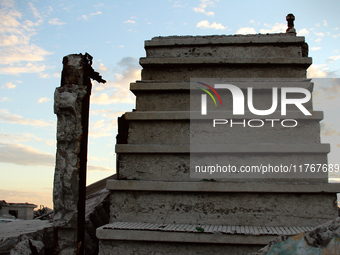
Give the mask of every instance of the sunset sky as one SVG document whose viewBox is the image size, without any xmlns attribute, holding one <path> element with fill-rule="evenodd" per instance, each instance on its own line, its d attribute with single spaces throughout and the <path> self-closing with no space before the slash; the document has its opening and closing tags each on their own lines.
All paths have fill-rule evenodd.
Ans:
<svg viewBox="0 0 340 255">
<path fill-rule="evenodd" d="M 30 1 L 0 0 L 0 153 L 0 199 L 9 202 L 26 202 L 52 207 L 52 194 L 56 140 L 56 117 L 53 111 L 53 96 L 55 88 L 60 86 L 60 74 L 62 67 L 62 58 L 68 54 L 89 52 L 94 58 L 93 67 L 108 81 L 105 85 L 94 82 L 91 100 L 88 171 L 88 184 L 115 173 L 115 156 L 114 149 L 117 126 L 116 120 L 121 114 L 134 108 L 134 96 L 129 90 L 129 83 L 140 79 L 139 58 L 145 56 L 144 41 L 156 36 L 273 33 L 285 32 L 287 26 L 285 18 L 288 13 L 292 13 L 296 16 L 295 27 L 299 36 L 305 36 L 309 47 L 309 56 L 313 58 L 313 64 L 308 71 L 308 78 L 322 78 L 315 88 L 314 100 L 315 110 L 324 110 L 326 119 L 322 122 L 322 142 L 331 143 L 332 149 L 328 162 L 339 165 L 340 145 L 339 101 L 340 91 L 339 79 L 332 80 L 327 78 L 340 78 L 340 1 L 315 1 L 311 0 L 289 1 L 232 1 L 202 0 L 180 1 L 171 0 L 119 1 L 68 1 L 58 0 Z"/>
</svg>

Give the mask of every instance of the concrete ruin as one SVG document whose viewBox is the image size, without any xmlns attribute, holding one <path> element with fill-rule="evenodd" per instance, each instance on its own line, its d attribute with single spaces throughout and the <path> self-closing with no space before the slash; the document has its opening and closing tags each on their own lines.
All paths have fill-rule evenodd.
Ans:
<svg viewBox="0 0 340 255">
<path fill-rule="evenodd" d="M 0 254 L 53 254 L 53 230 L 52 225 L 49 221 L 43 220 L 23 220 L 9 223 L 5 223 L 1 224 L 0 231 Z M 38 253 L 33 253 L 31 252 L 37 248 L 33 248 L 33 246 L 38 248 L 40 252 Z"/>
<path fill-rule="evenodd" d="M 279 253 L 282 254 L 286 254 L 303 255 L 308 254 L 319 255 L 326 254 L 333 255 L 340 254 L 340 218 L 336 218 L 335 220 L 327 222 L 317 227 L 310 231 L 306 232 L 293 236 L 282 236 L 272 241 L 258 252 L 253 255 L 274 255 Z"/>
<path fill-rule="evenodd" d="M 184 36 L 156 37 L 145 42 L 146 56 L 140 59 L 142 70 L 142 80 L 130 84 L 130 89 L 136 96 L 136 111 L 125 113 L 118 121 L 119 125 L 116 148 L 117 158 L 117 180 L 107 180 L 107 188 L 111 193 L 110 223 L 97 229 L 97 236 L 100 241 L 99 254 L 245 254 L 257 251 L 275 237 L 282 235 L 295 235 L 313 228 L 337 217 L 336 195 L 340 185 L 327 183 L 327 173 L 303 178 L 235 179 L 200 179 L 190 178 L 190 142 L 196 131 L 190 129 L 190 79 L 221 78 L 244 89 L 251 86 L 265 107 L 271 102 L 271 87 L 301 87 L 313 92 L 313 84 L 306 77 L 306 70 L 312 63 L 304 37 L 291 32 L 283 34 L 220 36 Z M 221 140 L 215 140 L 218 156 L 226 158 L 235 165 L 246 164 L 302 164 L 327 163 L 327 155 L 330 150 L 329 145 L 320 143 L 320 122 L 323 117 L 322 112 L 313 111 L 312 102 L 305 105 L 312 115 L 305 116 L 297 109 L 289 109 L 285 118 L 299 120 L 299 127 L 295 129 L 276 128 L 252 129 L 234 128 Z M 278 109 L 270 117 L 282 119 Z M 248 111 L 245 118 L 255 118 Z M 195 149 L 198 154 L 206 151 Z M 212 133 L 204 132 L 208 137 Z M 226 118 L 233 116 L 228 113 Z"/>
<path fill-rule="evenodd" d="M 85 232 L 86 180 L 87 156 L 88 130 L 90 97 L 92 85 L 90 78 L 105 83 L 101 76 L 91 68 L 92 62 L 92 56 L 86 53 L 85 55 L 79 54 L 74 54 L 64 57 L 61 86 L 57 88 L 54 95 L 54 111 L 58 118 L 57 129 L 57 147 L 53 194 L 54 212 L 53 222 L 54 232 L 54 254 L 84 254 Z"/>
<path fill-rule="evenodd" d="M 33 211 L 36 207 L 37 209 L 37 205 L 28 203 L 7 203 L 7 202 L 3 200 L 1 201 L 0 202 L 0 217 L 3 216 L 13 216 L 18 219 L 28 220 L 32 220 L 34 215 Z"/>
</svg>

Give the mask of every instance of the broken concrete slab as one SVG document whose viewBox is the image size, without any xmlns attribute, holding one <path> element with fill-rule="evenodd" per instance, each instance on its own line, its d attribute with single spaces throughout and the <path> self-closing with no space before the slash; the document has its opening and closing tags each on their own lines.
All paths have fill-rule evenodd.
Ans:
<svg viewBox="0 0 340 255">
<path fill-rule="evenodd" d="M 258 252 L 253 255 L 273 255 L 277 254 L 298 255 L 312 254 L 316 255 L 327 254 L 340 254 L 340 217 L 321 225 L 310 231 L 302 233 L 292 236 L 282 236 L 272 241 Z"/>
<path fill-rule="evenodd" d="M 0 233 L 0 253 L 9 253 L 19 242 L 30 239 L 31 240 L 39 241 L 43 243 L 46 251 L 52 252 L 53 242 L 53 228 L 52 223 L 48 221 L 38 220 L 26 220 L 24 221 L 18 221 L 10 223 L 1 224 Z"/>
</svg>

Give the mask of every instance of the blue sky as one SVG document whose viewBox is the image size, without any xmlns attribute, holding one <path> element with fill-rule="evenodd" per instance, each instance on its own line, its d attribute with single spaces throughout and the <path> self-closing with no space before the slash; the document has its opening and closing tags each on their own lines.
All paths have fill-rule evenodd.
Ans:
<svg viewBox="0 0 340 255">
<path fill-rule="evenodd" d="M 295 27 L 299 36 L 305 36 L 309 47 L 309 54 L 313 59 L 313 64 L 308 71 L 308 76 L 313 78 L 340 78 L 340 2 L 336 0 L 332 1 L 231 1 L 203 0 L 181 1 L 170 0 L 138 1 L 30 1 L 0 0 L 0 60 L 0 199 L 4 199 L 8 202 L 27 202 L 52 207 L 52 195 L 55 149 L 56 117 L 53 112 L 53 96 L 55 88 L 60 85 L 61 62 L 63 57 L 68 54 L 89 52 L 94 58 L 93 67 L 108 81 L 105 85 L 94 82 L 91 100 L 88 172 L 88 184 L 115 173 L 115 159 L 114 148 L 117 125 L 116 118 L 124 112 L 134 108 L 134 96 L 129 91 L 129 83 L 140 79 L 139 58 L 145 56 L 144 41 L 156 36 L 267 33 L 285 32 L 286 27 L 285 14 L 292 13 L 296 16 Z M 330 163 L 337 163 L 340 147 L 339 137 L 340 133 L 338 118 L 340 87 L 339 83 L 332 83 L 330 79 L 325 84 L 317 85 L 314 101 L 316 110 L 324 110 L 326 118 L 323 122 L 322 141 L 326 143 L 332 143 L 332 152 L 329 156 Z"/>
</svg>

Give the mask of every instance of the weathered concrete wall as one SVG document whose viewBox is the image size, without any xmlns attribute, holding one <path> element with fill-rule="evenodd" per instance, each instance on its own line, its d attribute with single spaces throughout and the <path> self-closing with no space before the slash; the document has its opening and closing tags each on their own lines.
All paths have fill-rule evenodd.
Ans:
<svg viewBox="0 0 340 255">
<path fill-rule="evenodd" d="M 136 110 L 139 111 L 190 111 L 190 95 L 188 91 L 182 91 L 182 93 L 177 92 L 149 91 L 145 91 L 144 93 L 140 92 L 135 92 L 136 96 Z M 254 107 L 257 109 L 269 109 L 272 105 L 272 91 L 255 91 L 253 92 L 254 102 Z M 220 92 L 221 98 L 227 102 L 232 102 L 232 98 L 230 93 L 226 93 Z M 208 106 L 211 111 L 218 110 L 218 107 L 214 108 L 213 105 L 213 101 L 208 101 Z M 312 99 L 310 101 L 304 104 L 307 110 L 312 110 Z M 296 111 L 297 107 L 294 105 L 287 105 L 287 111 Z M 281 96 L 279 92 L 278 99 L 277 110 L 280 111 L 281 109 Z M 232 104 L 228 104 L 224 109 L 232 111 Z M 298 98 L 297 96 L 289 94 L 289 98 Z M 244 91 L 245 95 L 247 95 L 247 91 Z M 197 101 L 197 104 L 201 103 Z M 159 104 L 160 101 L 163 104 Z M 245 100 L 245 105 L 247 103 Z"/>
<path fill-rule="evenodd" d="M 141 151 L 138 153 L 131 153 L 121 154 L 118 164 L 120 171 L 120 179 L 128 180 L 183 181 L 200 181 L 202 178 L 198 180 L 196 179 L 190 178 L 190 172 L 189 168 L 190 162 L 190 153 L 178 153 L 169 151 L 169 153 L 161 153 L 154 149 L 154 154 L 141 152 L 144 147 L 141 147 Z M 269 151 L 266 153 L 237 153 L 229 154 L 227 158 L 230 165 L 234 166 L 238 169 L 242 166 L 248 165 L 250 166 L 271 165 L 273 166 L 279 164 L 285 166 L 295 165 L 298 166 L 307 162 L 313 164 L 327 163 L 327 155 L 312 153 L 307 154 L 305 153 L 274 153 Z M 209 157 L 207 156 L 201 156 L 201 158 L 205 157 L 213 162 L 221 162 L 222 159 L 226 157 L 225 155 L 219 154 L 218 155 Z M 283 178 L 288 181 L 290 177 L 285 173 L 273 173 L 270 179 L 275 182 L 275 178 Z M 323 173 L 321 172 L 307 177 L 317 179 L 318 175 Z M 266 180 L 261 174 L 258 181 Z M 244 177 L 240 173 L 241 182 L 245 181 Z M 213 179 L 213 175 L 209 175 L 206 179 Z M 301 177 L 307 179 L 303 172 Z M 235 151 L 241 147 L 235 146 Z M 250 181 L 249 175 L 246 180 Z"/>
<path fill-rule="evenodd" d="M 200 121 L 197 125 L 193 125 L 193 120 L 190 127 L 190 120 L 178 120 L 176 121 L 170 120 L 147 121 L 130 121 L 129 130 L 128 144 L 173 144 L 188 143 L 198 135 L 201 142 L 208 142 L 217 144 L 222 140 L 229 144 L 244 143 L 253 143 L 259 140 L 257 138 L 265 132 L 266 134 L 262 139 L 262 143 L 313 143 L 317 144 L 320 143 L 320 127 L 319 120 L 297 120 L 299 124 L 294 128 L 285 128 L 277 121 L 273 128 L 270 122 L 266 122 L 262 128 L 254 128 L 247 126 L 235 125 L 230 129 L 230 124 L 224 125 L 216 125 L 213 133 L 204 132 L 213 125 L 211 120 L 204 121 Z M 244 121 L 239 119 L 233 119 L 237 122 Z M 254 122 L 253 125 L 259 125 L 259 122 Z M 144 136 L 150 137 L 145 141 Z"/>
<path fill-rule="evenodd" d="M 244 245 L 218 244 L 203 244 L 177 243 L 155 242 L 135 242 L 127 241 L 100 241 L 100 255 L 115 255 L 138 254 L 146 254 L 169 255 L 203 255 L 212 254 L 235 255 L 247 255 L 259 249 L 260 245 L 250 245 L 246 247 Z"/>
<path fill-rule="evenodd" d="M 229 225 L 262 226 L 316 226 L 337 216 L 336 209 L 336 195 L 328 194 L 299 194 L 283 193 L 279 194 L 275 193 L 240 193 L 234 192 L 230 193 L 186 192 L 164 192 L 114 191 L 111 196 L 111 222 L 117 221 L 128 222 L 134 219 L 139 222 L 162 223 L 193 224 Z"/>
<path fill-rule="evenodd" d="M 213 78 L 220 77 L 237 78 L 241 77 L 250 78 L 287 78 L 306 77 L 306 67 L 303 67 L 292 64 L 289 66 L 283 66 L 275 64 L 264 64 L 260 67 L 250 67 L 247 65 L 241 67 L 233 64 L 227 65 L 220 65 L 205 63 L 210 65 L 206 66 L 198 66 L 194 63 L 189 66 L 189 64 L 175 67 L 167 66 L 162 67 L 156 63 L 155 64 L 143 65 L 142 76 L 142 80 L 167 81 L 184 81 L 189 82 L 191 77 L 200 78 Z"/>
</svg>

